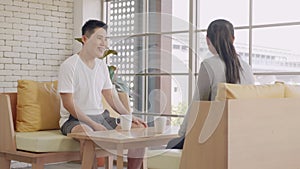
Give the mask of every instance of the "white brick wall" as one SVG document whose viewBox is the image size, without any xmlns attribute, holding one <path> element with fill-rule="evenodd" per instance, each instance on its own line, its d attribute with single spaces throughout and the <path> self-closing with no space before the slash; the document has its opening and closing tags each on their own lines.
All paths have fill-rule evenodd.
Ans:
<svg viewBox="0 0 300 169">
<path fill-rule="evenodd" d="M 15 92 L 16 90 L 18 79 L 29 79 L 43 81 L 56 80 L 58 72 L 59 64 L 72 54 L 73 38 L 73 0 L 1 0 L 0 3 L 0 84 L 0 92 Z"/>
</svg>

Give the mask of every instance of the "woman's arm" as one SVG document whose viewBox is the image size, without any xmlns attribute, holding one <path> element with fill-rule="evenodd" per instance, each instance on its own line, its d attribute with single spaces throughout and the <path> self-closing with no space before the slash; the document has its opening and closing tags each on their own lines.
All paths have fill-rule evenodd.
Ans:
<svg viewBox="0 0 300 169">
<path fill-rule="evenodd" d="M 201 65 L 201 66 L 199 71 L 197 83 L 194 91 L 193 100 L 210 100 L 211 92 L 211 84 L 209 76 L 205 66 L 202 62 Z M 187 107 L 189 107 L 184 118 L 183 122 L 180 127 L 179 131 L 179 135 L 183 137 L 186 133 L 187 126 L 189 119 L 190 110 L 190 106 Z"/>
<path fill-rule="evenodd" d="M 202 61 L 198 76 L 198 78 L 194 93 L 193 100 L 211 100 L 211 80 L 208 73 L 207 69 L 204 63 Z"/>
</svg>

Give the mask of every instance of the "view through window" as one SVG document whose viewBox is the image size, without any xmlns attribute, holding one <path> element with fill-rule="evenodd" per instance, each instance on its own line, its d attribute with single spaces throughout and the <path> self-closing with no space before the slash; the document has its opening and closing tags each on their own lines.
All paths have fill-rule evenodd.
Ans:
<svg viewBox="0 0 300 169">
<path fill-rule="evenodd" d="M 205 37 L 208 24 L 215 19 L 222 18 L 231 21 L 235 27 L 235 45 L 240 56 L 251 65 L 255 74 L 256 84 L 274 83 L 276 81 L 283 81 L 287 83 L 299 84 L 300 50 L 296 42 L 297 36 L 300 32 L 300 14 L 297 10 L 297 0 L 276 1 L 266 0 L 230 0 L 226 1 L 214 0 L 192 0 L 188 1 L 168 0 L 161 1 L 117 0 L 105 2 L 106 19 L 109 26 L 110 46 L 119 52 L 118 56 L 109 57 L 109 63 L 118 66 L 118 76 L 128 83 L 130 90 L 131 105 L 135 113 L 153 115 L 144 117 L 151 121 L 156 114 L 185 115 L 193 90 L 190 88 L 195 82 L 200 63 L 204 58 L 212 56 L 207 48 Z M 172 124 L 180 124 L 183 118 L 172 117 Z M 191 34 L 193 39 L 189 39 Z M 192 23 L 189 19 L 193 18 Z M 268 6 L 268 12 L 265 11 Z"/>
</svg>

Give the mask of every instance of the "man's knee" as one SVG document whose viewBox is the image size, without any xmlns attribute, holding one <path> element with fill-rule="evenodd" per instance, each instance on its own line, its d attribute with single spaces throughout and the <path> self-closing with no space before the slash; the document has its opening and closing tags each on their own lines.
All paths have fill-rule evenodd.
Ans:
<svg viewBox="0 0 300 169">
<path fill-rule="evenodd" d="M 73 128 L 71 131 L 72 133 L 83 132 L 90 132 L 94 130 L 89 126 L 85 124 L 79 124 L 81 125 L 77 125 L 74 127 Z"/>
</svg>

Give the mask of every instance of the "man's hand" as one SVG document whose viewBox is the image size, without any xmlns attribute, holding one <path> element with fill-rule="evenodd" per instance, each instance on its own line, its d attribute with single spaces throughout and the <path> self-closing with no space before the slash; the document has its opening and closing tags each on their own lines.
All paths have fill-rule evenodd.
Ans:
<svg viewBox="0 0 300 169">
<path fill-rule="evenodd" d="M 132 123 L 133 121 L 132 126 L 133 128 L 137 128 L 146 127 L 144 128 L 148 127 L 147 123 L 146 123 L 141 119 L 135 116 L 132 116 Z"/>
<path fill-rule="evenodd" d="M 92 126 L 92 127 L 94 131 L 106 131 L 107 130 L 103 125 L 96 123 Z"/>
</svg>

